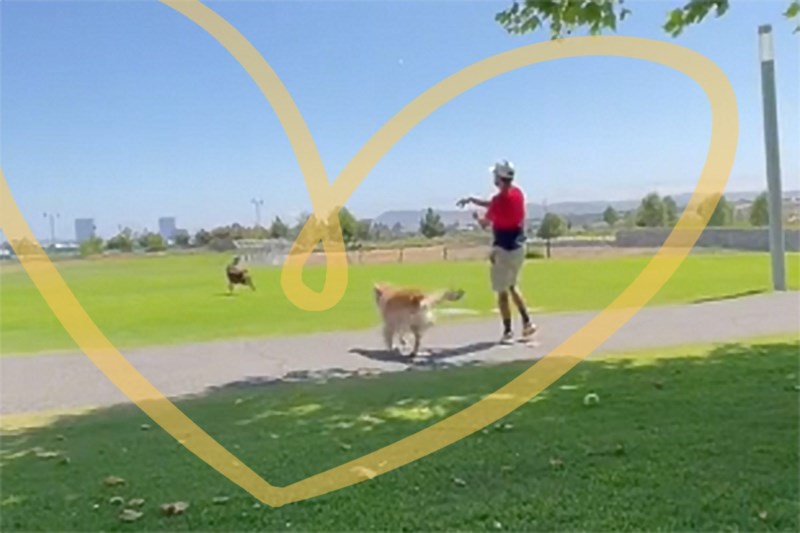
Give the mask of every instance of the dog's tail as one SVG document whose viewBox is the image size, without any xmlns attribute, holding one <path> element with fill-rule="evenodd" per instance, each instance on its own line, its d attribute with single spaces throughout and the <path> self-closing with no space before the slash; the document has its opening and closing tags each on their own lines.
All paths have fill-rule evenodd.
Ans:
<svg viewBox="0 0 800 533">
<path fill-rule="evenodd" d="M 456 290 L 446 290 L 440 291 L 426 295 L 422 301 L 422 304 L 427 307 L 433 307 L 445 301 L 457 301 L 461 299 L 466 291 L 458 289 Z"/>
</svg>

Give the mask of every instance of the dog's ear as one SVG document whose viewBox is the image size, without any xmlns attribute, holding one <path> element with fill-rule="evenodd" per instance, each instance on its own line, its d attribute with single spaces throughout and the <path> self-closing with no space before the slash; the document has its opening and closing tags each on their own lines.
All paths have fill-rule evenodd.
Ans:
<svg viewBox="0 0 800 533">
<path fill-rule="evenodd" d="M 380 299 L 383 295 L 384 291 L 385 290 L 383 285 L 376 282 L 373 286 L 373 291 L 376 299 Z"/>
<path fill-rule="evenodd" d="M 414 306 L 422 306 L 424 301 L 425 301 L 426 297 L 424 294 L 412 294 L 409 299 Z"/>
</svg>

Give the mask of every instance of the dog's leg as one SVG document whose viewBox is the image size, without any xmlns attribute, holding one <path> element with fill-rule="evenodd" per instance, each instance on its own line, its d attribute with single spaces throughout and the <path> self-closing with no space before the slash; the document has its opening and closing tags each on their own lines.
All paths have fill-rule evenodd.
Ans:
<svg viewBox="0 0 800 533">
<path fill-rule="evenodd" d="M 414 325 L 411 329 L 414 338 L 414 342 L 412 350 L 410 354 L 411 357 L 416 357 L 419 353 L 420 348 L 421 344 L 422 333 L 422 329 Z"/>
<path fill-rule="evenodd" d="M 392 352 L 393 348 L 394 332 L 393 328 L 389 324 L 385 324 L 383 328 L 383 336 L 385 345 L 387 350 Z"/>
</svg>

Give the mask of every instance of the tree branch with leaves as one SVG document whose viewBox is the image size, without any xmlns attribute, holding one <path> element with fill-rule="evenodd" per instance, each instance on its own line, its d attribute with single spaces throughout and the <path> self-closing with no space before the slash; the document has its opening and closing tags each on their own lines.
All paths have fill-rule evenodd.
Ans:
<svg viewBox="0 0 800 533">
<path fill-rule="evenodd" d="M 626 7 L 625 0 L 524 0 L 513 2 L 509 8 L 497 14 L 495 18 L 509 33 L 520 35 L 543 29 L 549 30 L 552 40 L 570 36 L 576 31 L 583 29 L 588 31 L 590 35 L 599 35 L 608 30 L 615 32 L 620 24 L 632 15 L 632 11 Z M 684 4 L 667 11 L 662 29 L 672 37 L 677 37 L 689 27 L 700 23 L 712 14 L 718 18 L 726 14 L 730 8 L 731 0 L 690 0 Z M 800 32 L 800 0 L 787 0 L 789 4 L 783 15 L 795 26 L 794 33 Z"/>
</svg>

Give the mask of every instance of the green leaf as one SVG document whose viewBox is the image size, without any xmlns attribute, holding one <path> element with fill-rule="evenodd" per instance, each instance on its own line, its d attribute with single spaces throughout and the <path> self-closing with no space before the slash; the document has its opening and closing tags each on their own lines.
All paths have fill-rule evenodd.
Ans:
<svg viewBox="0 0 800 533">
<path fill-rule="evenodd" d="M 578 21 L 581 12 L 581 8 L 573 3 L 567 7 L 564 11 L 562 16 L 563 20 L 569 23 L 573 24 Z"/>
<path fill-rule="evenodd" d="M 669 13 L 668 18 L 666 22 L 663 27 L 666 32 L 670 33 L 673 37 L 678 35 L 682 31 L 684 24 L 684 20 L 683 11 L 680 9 L 675 9 Z"/>
<path fill-rule="evenodd" d="M 583 12 L 584 16 L 584 20 L 587 22 L 596 24 L 598 22 L 602 20 L 603 13 L 600 7 L 597 4 L 591 3 L 584 8 Z"/>
<path fill-rule="evenodd" d="M 612 31 L 616 31 L 617 27 L 617 18 L 613 12 L 609 12 L 604 18 L 603 23 L 606 27 L 610 28 Z"/>
</svg>

